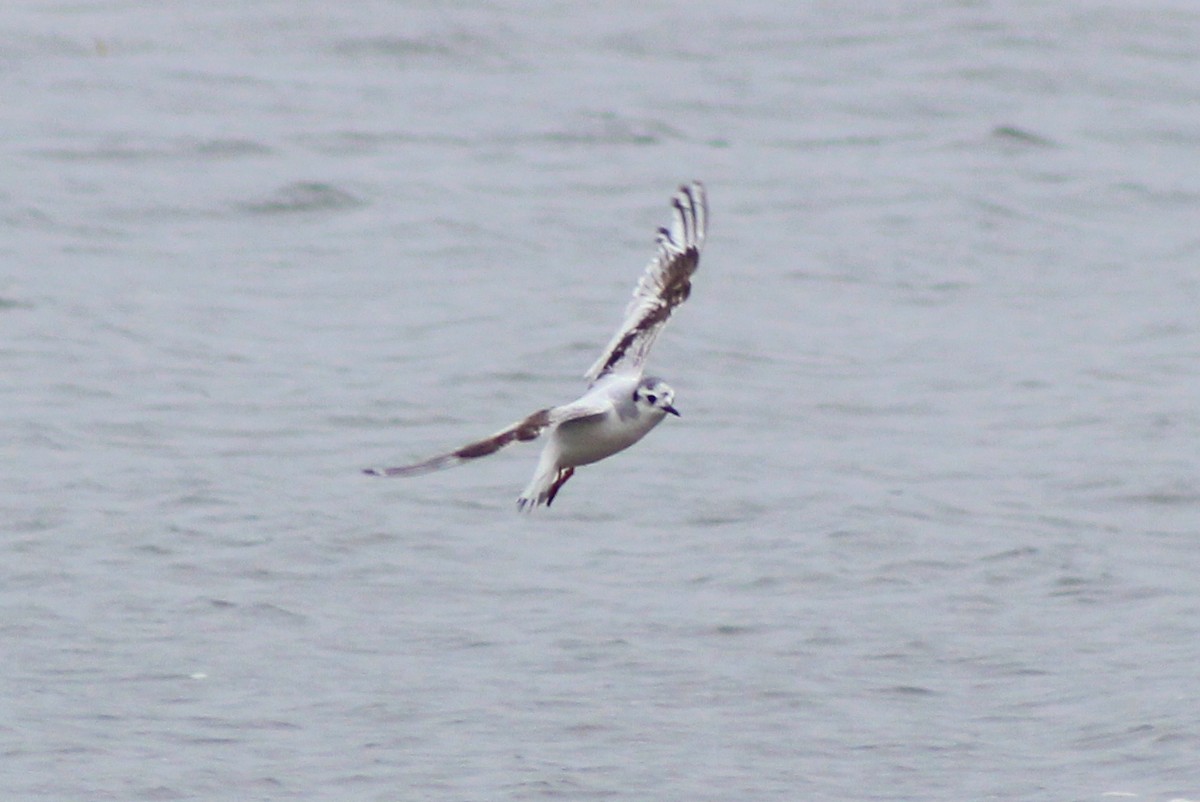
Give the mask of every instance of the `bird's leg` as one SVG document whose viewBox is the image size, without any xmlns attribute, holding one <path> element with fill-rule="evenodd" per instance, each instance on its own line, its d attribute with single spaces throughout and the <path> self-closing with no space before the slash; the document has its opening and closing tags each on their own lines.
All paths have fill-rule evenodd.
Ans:
<svg viewBox="0 0 1200 802">
<path fill-rule="evenodd" d="M 560 471 L 547 494 L 546 503 L 547 508 L 551 505 L 558 491 L 571 477 L 575 470 L 573 466 Z"/>
</svg>

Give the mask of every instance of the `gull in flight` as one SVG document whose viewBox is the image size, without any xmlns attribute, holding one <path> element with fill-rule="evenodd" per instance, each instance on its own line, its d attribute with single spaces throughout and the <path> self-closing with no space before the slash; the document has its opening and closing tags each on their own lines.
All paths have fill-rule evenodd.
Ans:
<svg viewBox="0 0 1200 802">
<path fill-rule="evenodd" d="M 365 473 L 376 476 L 412 476 L 443 469 L 495 453 L 511 443 L 534 440 L 548 431 L 549 435 L 532 479 L 517 501 L 518 509 L 531 511 L 543 503 L 549 507 L 562 487 L 580 466 L 600 461 L 635 444 L 669 414 L 678 416 L 672 388 L 660 378 L 644 375 L 644 364 L 651 347 L 676 307 L 688 298 L 706 233 L 707 213 L 705 189 L 699 181 L 679 188 L 672 200 L 673 214 L 671 225 L 657 231 L 657 251 L 634 290 L 622 324 L 591 368 L 584 374 L 590 386 L 580 398 L 568 404 L 542 409 L 490 436 L 450 452 L 417 463 L 396 467 L 365 469 Z"/>
</svg>

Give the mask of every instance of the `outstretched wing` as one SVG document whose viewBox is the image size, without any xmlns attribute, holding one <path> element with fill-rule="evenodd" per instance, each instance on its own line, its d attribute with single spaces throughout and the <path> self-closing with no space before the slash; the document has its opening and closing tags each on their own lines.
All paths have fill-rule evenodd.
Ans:
<svg viewBox="0 0 1200 802">
<path fill-rule="evenodd" d="M 659 228 L 657 236 L 658 250 L 635 289 L 632 300 L 626 309 L 625 320 L 599 358 L 584 376 L 592 383 L 608 373 L 640 373 L 650 348 L 673 312 L 690 295 L 691 277 L 697 267 L 706 232 L 707 218 L 706 192 L 702 183 L 695 182 L 688 186 L 681 186 L 672 201 L 674 212 L 671 228 Z"/>
<path fill-rule="evenodd" d="M 605 414 L 611 406 L 611 401 L 607 405 L 585 398 L 568 405 L 540 410 L 488 437 L 464 446 L 451 452 L 433 457 L 420 462 L 404 466 L 364 469 L 363 473 L 376 476 L 413 476 L 453 467 L 464 462 L 491 455 L 514 442 L 523 442 L 536 439 L 548 428 L 565 421 Z"/>
</svg>

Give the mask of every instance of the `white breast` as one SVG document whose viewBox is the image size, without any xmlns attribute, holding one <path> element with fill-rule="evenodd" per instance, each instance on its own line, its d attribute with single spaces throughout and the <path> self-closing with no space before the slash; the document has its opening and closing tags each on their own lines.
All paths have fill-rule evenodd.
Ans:
<svg viewBox="0 0 1200 802">
<path fill-rule="evenodd" d="M 568 421 L 557 427 L 552 436 L 557 442 L 560 466 L 575 466 L 589 464 L 605 458 L 633 445 L 664 419 L 665 413 L 661 410 L 643 407 L 636 410 L 637 414 L 623 418 L 614 410 L 601 415 Z"/>
</svg>

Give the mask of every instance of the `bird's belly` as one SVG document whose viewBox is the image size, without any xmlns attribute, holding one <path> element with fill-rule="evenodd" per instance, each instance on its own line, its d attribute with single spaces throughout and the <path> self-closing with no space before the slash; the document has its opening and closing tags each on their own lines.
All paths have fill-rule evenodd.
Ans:
<svg viewBox="0 0 1200 802">
<path fill-rule="evenodd" d="M 562 423 L 554 433 L 558 441 L 561 465 L 576 466 L 588 464 L 604 459 L 632 445 L 643 438 L 663 417 L 644 414 L 630 424 L 617 418 L 584 419 Z"/>
</svg>

